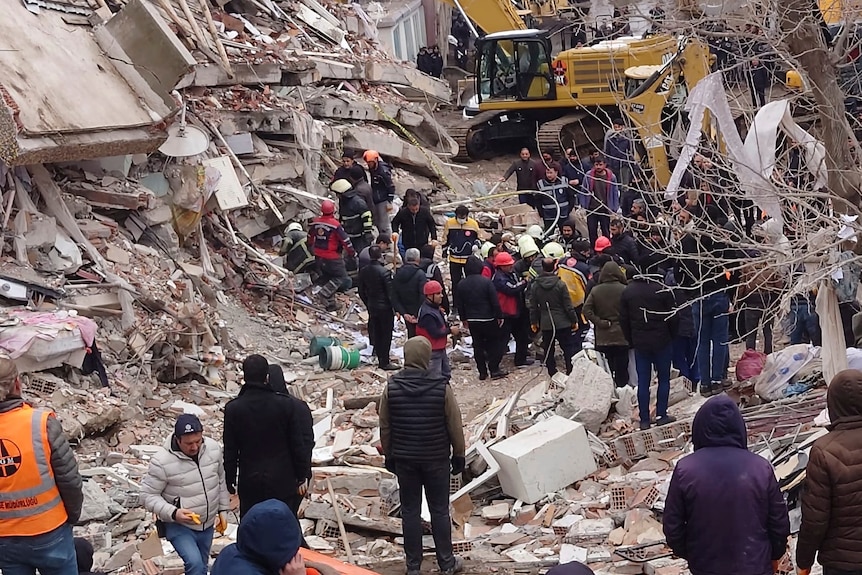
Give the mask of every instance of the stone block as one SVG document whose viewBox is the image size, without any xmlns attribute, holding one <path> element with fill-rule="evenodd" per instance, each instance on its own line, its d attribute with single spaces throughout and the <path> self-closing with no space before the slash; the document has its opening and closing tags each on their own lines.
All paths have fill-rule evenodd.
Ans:
<svg viewBox="0 0 862 575">
<path fill-rule="evenodd" d="M 611 375 L 584 355 L 579 355 L 574 358 L 572 371 L 566 381 L 566 386 L 559 398 L 561 402 L 556 411 L 557 415 L 566 418 L 572 418 L 580 422 L 593 433 L 597 433 L 601 424 L 605 421 L 610 411 L 614 390 L 614 384 Z"/>
<path fill-rule="evenodd" d="M 534 503 L 548 493 L 554 492 L 584 478 L 597 470 L 584 425 L 558 416 L 554 416 L 491 447 L 491 452 L 501 468 L 498 476 L 504 493 L 528 503 Z"/>
</svg>

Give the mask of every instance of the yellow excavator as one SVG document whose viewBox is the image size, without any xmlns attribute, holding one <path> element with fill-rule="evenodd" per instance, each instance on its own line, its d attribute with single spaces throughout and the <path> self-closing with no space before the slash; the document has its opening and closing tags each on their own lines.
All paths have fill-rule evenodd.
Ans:
<svg viewBox="0 0 862 575">
<path fill-rule="evenodd" d="M 684 140 L 688 122 L 682 110 L 689 92 L 698 82 L 710 73 L 714 57 L 710 53 L 708 46 L 696 38 L 684 38 L 680 42 L 677 52 L 664 64 L 632 67 L 625 71 L 625 98 L 619 106 L 639 135 L 639 141 L 635 148 L 639 152 L 641 165 L 655 189 L 665 190 L 671 176 L 669 147 L 678 134 Z M 709 116 L 704 118 L 704 130 L 709 133 Z"/>
<path fill-rule="evenodd" d="M 467 161 L 489 157 L 495 143 L 503 141 L 527 142 L 536 141 L 540 149 L 559 149 L 562 142 L 580 148 L 602 139 L 609 118 L 617 114 L 617 104 L 624 96 L 624 71 L 634 66 L 660 65 L 673 57 L 677 50 L 677 39 L 668 35 L 660 35 L 642 39 L 629 37 L 603 41 L 590 46 L 565 50 L 553 57 L 550 32 L 526 28 L 522 18 L 508 0 L 447 0 L 487 34 L 476 39 L 476 91 L 480 112 L 449 132 L 460 145 L 456 160 Z"/>
</svg>

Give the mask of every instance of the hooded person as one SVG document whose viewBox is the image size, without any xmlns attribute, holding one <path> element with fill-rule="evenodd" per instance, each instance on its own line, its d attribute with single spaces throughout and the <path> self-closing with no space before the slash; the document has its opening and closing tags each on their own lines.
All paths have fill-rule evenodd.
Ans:
<svg viewBox="0 0 862 575">
<path fill-rule="evenodd" d="M 93 558 L 94 554 L 94 550 L 93 546 L 88 540 L 81 537 L 75 537 L 74 542 L 77 565 L 77 570 L 79 575 L 105 575 L 101 572 L 92 572 L 94 562 Z"/>
<path fill-rule="evenodd" d="M 553 376 L 557 371 L 554 343 L 558 342 L 562 350 L 567 374 L 572 371 L 572 358 L 580 350 L 581 342 L 578 329 L 580 324 L 579 315 L 572 303 L 568 288 L 556 272 L 556 260 L 547 256 L 541 261 L 542 273 L 530 286 L 529 310 L 532 332 L 541 331 L 545 356 L 545 364 L 549 375 Z"/>
<path fill-rule="evenodd" d="M 784 555 L 790 530 L 787 507 L 775 477 L 775 472 L 769 461 L 748 450 L 745 422 L 736 404 L 725 395 L 711 397 L 698 411 L 692 423 L 693 454 L 682 458 L 677 464 L 670 482 L 663 518 L 663 529 L 668 544 L 676 555 L 687 560 L 692 575 L 718 575 L 731 573 L 741 575 L 770 575 L 777 571 L 777 561 Z"/>
<path fill-rule="evenodd" d="M 583 310 L 584 316 L 594 325 L 596 350 L 602 353 L 608 362 L 616 387 L 623 387 L 629 383 L 628 364 L 629 346 L 620 323 L 620 310 L 622 294 L 627 284 L 626 276 L 620 267 L 616 262 L 610 261 L 605 264 L 601 271 L 598 285 L 593 288 L 587 297 Z"/>
<path fill-rule="evenodd" d="M 465 444 L 461 415 L 456 398 L 447 379 L 428 370 L 433 347 L 425 337 L 417 336 L 409 339 L 404 346 L 404 369 L 391 376 L 378 403 L 380 439 L 387 469 L 396 474 L 400 488 L 402 524 L 407 575 L 419 575 L 423 556 L 422 496 L 423 488 L 430 513 L 433 537 L 438 566 L 443 575 L 453 575 L 463 569 L 463 561 L 453 553 L 449 507 L 450 474 L 457 477 L 465 469 Z"/>
<path fill-rule="evenodd" d="M 859 482 L 862 477 L 862 459 L 859 454 L 862 443 L 862 371 L 851 369 L 837 373 L 829 385 L 827 395 L 827 407 L 830 420 L 829 433 L 817 439 L 810 450 L 806 473 L 805 488 L 802 494 L 802 520 L 796 552 L 796 563 L 801 573 L 807 574 L 816 559 L 823 566 L 824 574 L 858 573 L 862 564 L 862 529 L 858 520 L 862 515 L 862 504 L 859 497 Z"/>
<path fill-rule="evenodd" d="M 270 499 L 254 505 L 242 519 L 237 532 L 236 542 L 224 548 L 219 554 L 211 571 L 211 575 L 271 575 L 276 573 L 284 575 L 305 575 L 305 565 L 299 552 L 302 538 L 299 522 L 286 504 L 276 499 Z"/>
</svg>

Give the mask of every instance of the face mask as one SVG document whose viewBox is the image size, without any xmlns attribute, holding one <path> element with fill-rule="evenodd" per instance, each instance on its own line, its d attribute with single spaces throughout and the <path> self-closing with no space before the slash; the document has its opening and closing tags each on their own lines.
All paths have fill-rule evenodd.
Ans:
<svg viewBox="0 0 862 575">
<path fill-rule="evenodd" d="M 466 223 L 467 220 L 464 218 L 456 218 L 456 221 L 460 224 L 462 225 Z"/>
</svg>

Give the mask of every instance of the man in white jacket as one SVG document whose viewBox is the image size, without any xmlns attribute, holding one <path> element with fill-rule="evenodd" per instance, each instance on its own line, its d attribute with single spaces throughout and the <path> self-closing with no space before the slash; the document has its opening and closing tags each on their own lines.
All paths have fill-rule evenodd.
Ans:
<svg viewBox="0 0 862 575">
<path fill-rule="evenodd" d="M 148 472 L 142 483 L 141 496 L 143 506 L 157 515 L 158 519 L 164 523 L 164 533 L 183 560 L 186 575 L 207 575 L 210 552 L 214 529 L 223 532 L 226 527 L 225 513 L 229 508 L 229 495 L 225 482 L 222 449 L 215 440 L 203 437 L 203 427 L 199 419 L 191 414 L 182 414 L 177 420 L 174 433 L 168 438 L 164 447 L 152 458 Z"/>
</svg>

